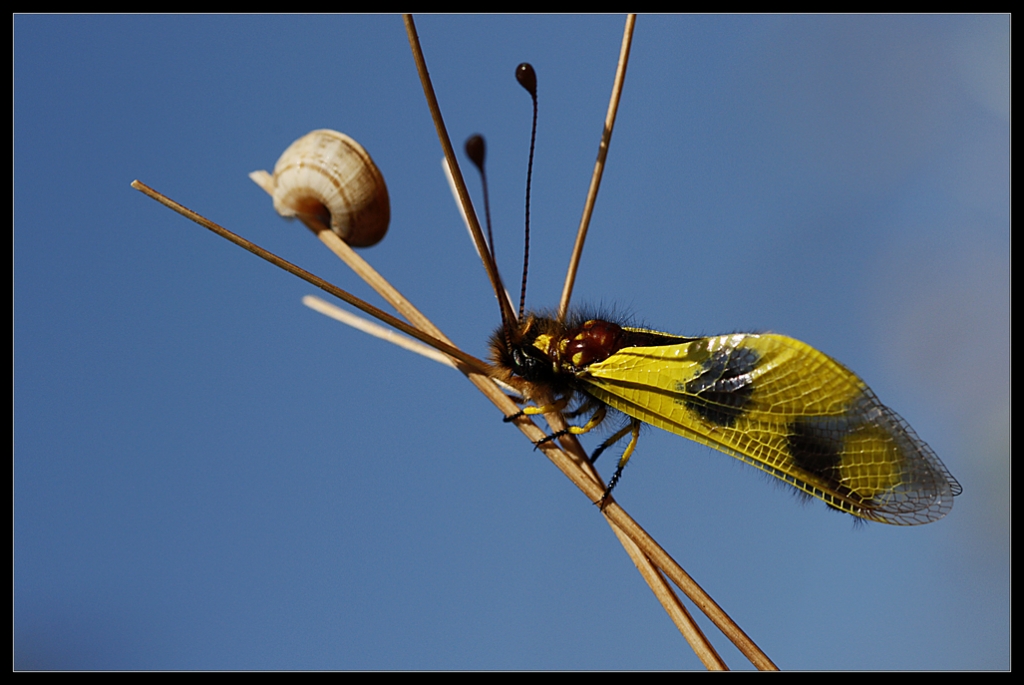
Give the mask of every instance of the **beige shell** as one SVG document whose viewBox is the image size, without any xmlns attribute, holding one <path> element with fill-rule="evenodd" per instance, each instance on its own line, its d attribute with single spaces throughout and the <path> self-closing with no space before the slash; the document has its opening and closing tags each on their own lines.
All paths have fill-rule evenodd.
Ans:
<svg viewBox="0 0 1024 685">
<path fill-rule="evenodd" d="M 272 195 L 276 211 L 284 217 L 313 218 L 327 225 L 352 247 L 367 247 L 380 241 L 386 233 L 390 217 L 389 199 L 383 176 L 362 146 L 346 135 L 332 130 L 322 129 L 312 132 L 295 141 L 281 156 L 275 165 L 273 177 L 265 171 L 252 172 L 249 176 L 267 192 Z"/>
</svg>

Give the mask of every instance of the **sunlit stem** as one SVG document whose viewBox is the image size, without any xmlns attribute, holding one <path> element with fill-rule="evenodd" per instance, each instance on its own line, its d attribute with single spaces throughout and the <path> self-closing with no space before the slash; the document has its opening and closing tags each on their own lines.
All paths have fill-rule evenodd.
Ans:
<svg viewBox="0 0 1024 685">
<path fill-rule="evenodd" d="M 446 159 L 442 159 L 442 166 L 451 191 L 461 216 L 463 219 L 469 236 L 481 260 L 484 261 L 484 257 L 479 253 L 479 248 L 473 238 L 473 231 L 469 220 L 469 216 L 461 203 L 452 173 Z M 513 306 L 511 297 L 507 290 L 502 290 L 507 302 L 508 310 L 511 311 Z M 493 250 L 487 250 L 488 254 L 492 254 Z"/>
<path fill-rule="evenodd" d="M 704 665 L 710 669 L 724 669 L 725 665 L 660 576 L 659 569 L 690 598 L 758 669 L 776 670 L 774 664 L 711 598 L 614 500 L 610 498 L 602 512 L 623 544 L 626 551 Z M 503 313 L 503 322 L 514 321 L 500 276 L 487 248 L 438 106 L 412 17 L 406 14 L 404 19 L 412 52 L 436 129 L 477 249 L 482 258 Z M 571 291 L 602 172 L 624 78 L 635 17 L 628 16 L 619 65 L 595 169 L 560 308 L 564 315 L 571 297 Z M 594 503 L 604 496 L 604 486 L 574 436 L 566 435 L 560 439 L 568 453 L 548 443 L 538 446 Z M 511 403 L 505 395 L 498 398 L 488 394 L 488 387 L 498 390 L 493 384 L 474 381 L 508 416 L 518 412 L 505 409 Z M 516 423 L 535 444 L 545 436 L 535 437 L 537 429 L 525 416 Z M 545 416 L 555 433 L 566 428 L 560 412 Z M 541 404 L 551 404 L 551 398 L 530 398 Z"/>
<path fill-rule="evenodd" d="M 316 296 L 306 295 L 301 299 L 304 305 L 326 316 L 372 336 L 442 364 L 455 368 L 455 365 L 450 358 L 431 347 L 400 334 L 395 331 L 353 314 Z"/>
<path fill-rule="evenodd" d="M 516 317 L 505 299 L 499 295 L 505 290 L 496 266 L 490 256 L 478 219 L 472 205 L 466 184 L 450 141 L 429 75 L 413 19 L 411 15 L 402 15 L 405 25 L 411 49 L 430 112 L 446 159 L 455 184 L 460 203 L 464 209 L 478 253 L 482 256 L 485 268 L 501 308 L 503 321 L 515 321 Z"/>
<path fill-rule="evenodd" d="M 613 84 L 612 92 L 593 173 L 576 239 L 570 260 L 557 315 L 558 320 L 564 320 L 569 307 L 577 271 L 601 181 L 623 87 L 629 56 L 636 15 L 627 15 L 618 64 Z"/>
<path fill-rule="evenodd" d="M 484 362 L 450 344 L 426 333 L 415 327 L 383 311 L 311 273 L 293 264 L 196 213 L 137 180 L 130 185 L 136 189 L 178 213 L 276 266 L 298 277 L 387 324 L 435 348 L 466 365 L 471 372 L 489 375 L 489 366 Z"/>
</svg>

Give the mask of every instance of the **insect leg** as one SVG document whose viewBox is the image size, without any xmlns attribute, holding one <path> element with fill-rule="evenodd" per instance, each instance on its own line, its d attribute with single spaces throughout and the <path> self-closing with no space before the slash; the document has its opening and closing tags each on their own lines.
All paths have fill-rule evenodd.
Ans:
<svg viewBox="0 0 1024 685">
<path fill-rule="evenodd" d="M 563 416 L 567 419 L 573 419 L 586 414 L 592 414 L 598 410 L 603 403 L 588 397 L 582 404 L 572 411 L 567 412 L 563 412 Z"/>
<path fill-rule="evenodd" d="M 629 424 L 596 449 L 591 459 L 592 464 L 603 450 L 625 436 L 626 432 L 631 432 L 631 438 L 619 462 L 614 475 L 610 481 L 604 494 L 597 503 L 602 509 L 612 491 L 620 479 L 625 466 L 632 454 L 638 441 L 641 422 L 632 418 Z"/>
<path fill-rule="evenodd" d="M 503 417 L 503 422 L 510 423 L 523 416 L 533 416 L 551 412 L 560 412 L 565 409 L 572 397 L 568 395 L 551 404 L 543 406 L 528 406 L 513 414 Z"/>
<path fill-rule="evenodd" d="M 542 444 L 551 441 L 568 434 L 574 435 L 578 435 L 586 433 L 598 426 L 604 419 L 607 413 L 607 407 L 602 403 L 594 412 L 586 424 L 582 426 L 572 426 L 549 435 L 535 443 L 535 447 L 539 447 Z"/>
<path fill-rule="evenodd" d="M 595 463 L 598 458 L 606 449 L 619 441 L 628 433 L 633 429 L 633 423 L 632 421 L 606 440 L 594 450 L 590 457 L 591 464 Z"/>
</svg>

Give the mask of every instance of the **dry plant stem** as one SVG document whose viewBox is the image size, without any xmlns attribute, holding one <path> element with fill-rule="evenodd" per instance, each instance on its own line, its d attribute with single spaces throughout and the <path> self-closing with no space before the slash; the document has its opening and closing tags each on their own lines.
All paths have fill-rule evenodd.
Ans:
<svg viewBox="0 0 1024 685">
<path fill-rule="evenodd" d="M 614 521 L 606 513 L 611 505 L 618 507 L 611 498 L 602 513 L 641 575 L 680 632 L 708 670 L 728 670 L 725 664 L 651 560 L 650 556 Z M 559 438 L 563 449 L 545 453 L 560 470 L 595 503 L 603 498 L 606 487 L 576 437 L 571 434 Z M 559 411 L 543 415 L 552 431 L 557 432 L 568 427 L 565 418 Z M 545 406 L 553 404 L 554 398 L 543 392 L 532 398 L 538 405 Z M 634 523 L 635 530 L 640 531 L 647 542 L 656 547 L 657 543 Z"/>
<path fill-rule="evenodd" d="M 449 165 L 446 159 L 442 159 L 442 167 L 449 185 L 450 192 L 451 192 L 464 222 L 471 240 L 474 240 L 473 235 L 473 229 L 466 210 L 462 205 L 456 184 Z M 513 303 L 507 289 L 502 291 L 508 302 L 509 311 L 512 311 Z M 476 244 L 474 241 L 474 247 L 477 251 L 478 256 L 483 262 L 484 258 L 479 252 Z M 488 251 L 488 259 L 492 256 Z"/>
<path fill-rule="evenodd" d="M 614 501 L 605 506 L 605 516 L 638 545 L 643 552 L 676 586 L 680 588 L 744 655 L 758 670 L 778 670 L 778 668 L 706 592 Z"/>
<path fill-rule="evenodd" d="M 302 304 L 328 317 L 357 329 L 363 332 L 452 368 L 457 368 L 450 358 L 434 349 L 415 340 L 402 335 L 391 329 L 355 315 L 316 296 L 309 295 L 302 297 Z"/>
<path fill-rule="evenodd" d="M 456 157 L 453 150 L 434 91 L 413 19 L 410 14 L 403 17 L 411 49 L 424 92 L 447 163 L 449 171 L 478 253 L 481 257 L 495 293 L 503 312 L 503 321 L 510 322 L 517 319 L 504 295 L 505 289 L 496 266 L 487 247 Z M 577 458 L 573 464 L 578 470 L 582 464 L 587 464 L 587 473 L 600 488 L 604 487 L 596 473 L 591 467 L 577 441 L 574 438 L 569 442 L 577 447 Z M 639 566 L 651 564 L 646 558 L 634 558 L 634 563 Z M 576 482 L 581 472 L 569 476 Z M 567 467 L 559 466 L 568 475 Z M 556 459 L 552 454 L 548 454 L 549 458 Z M 503 409 L 506 416 L 511 413 Z"/>
<path fill-rule="evenodd" d="M 697 656 L 708 670 L 729 670 L 724 661 L 711 646 L 709 642 L 664 578 L 652 565 L 637 566 L 639 571 L 654 591 L 659 600 L 669 613 L 676 626 L 684 626 L 691 634 L 684 633 L 684 637 L 693 648 Z M 643 554 L 635 544 L 624 532 L 609 521 L 610 526 L 625 549 L 636 551 L 629 553 L 631 557 Z"/>
<path fill-rule="evenodd" d="M 133 187 L 175 211 L 281 268 L 294 274 L 379 320 L 443 352 L 459 362 L 459 369 L 506 415 L 517 413 L 518 407 L 489 378 L 486 364 L 453 346 L 430 322 L 357 256 L 357 260 L 362 263 L 356 270 L 381 292 L 410 321 L 416 321 L 418 327 L 413 327 L 215 224 L 136 180 Z M 612 500 L 605 508 L 605 515 L 617 533 L 623 532 L 636 546 L 626 545 L 627 551 L 644 574 L 661 578 L 649 561 L 653 558 L 665 572 L 759 668 L 774 667 L 767 658 L 667 554 Z M 562 442 L 574 452 L 573 456 L 550 443 L 541 444 L 541 449 L 594 503 L 604 494 L 604 485 L 593 470 L 578 443 L 573 438 Z M 439 133 L 461 197 L 469 199 L 459 171 L 431 88 L 427 94 Z M 665 603 L 668 612 L 685 636 L 699 635 L 685 611 L 679 612 L 678 599 Z M 534 443 L 547 435 L 524 416 L 515 423 Z M 423 79 L 426 69 L 411 20 L 407 17 L 406 24 Z M 476 217 L 471 215 L 471 225 L 475 225 L 474 239 L 481 254 L 487 254 Z M 310 227 L 321 237 L 335 235 L 324 227 Z M 495 267 L 491 263 L 487 270 L 493 273 L 492 280 L 501 288 Z M 564 418 L 557 414 L 547 417 L 554 427 Z M 712 669 L 714 661 L 700 656 L 707 666 Z M 708 653 L 706 649 L 694 646 L 699 655 Z M 343 242 L 341 252 L 353 253 Z M 661 582 L 652 584 L 655 595 L 661 594 L 656 587 Z M 324 242 L 334 249 L 332 242 L 329 236 Z M 425 92 L 430 87 L 426 79 Z"/>
<path fill-rule="evenodd" d="M 776 666 L 724 611 L 643 528 L 618 505 L 614 498 L 610 498 L 602 512 L 609 524 L 621 539 L 628 539 L 639 553 L 634 556 L 632 545 L 623 545 L 677 627 L 706 666 L 720 659 L 716 654 L 709 662 L 705 656 L 714 653 L 714 649 L 686 611 L 679 612 L 680 604 L 678 598 L 665 585 L 659 569 L 706 615 L 755 667 L 761 670 L 778 670 Z M 550 443 L 541 446 L 545 453 L 566 476 L 594 503 L 604 496 L 605 486 L 574 436 L 567 436 L 573 440 L 562 439 L 563 450 L 556 450 L 554 454 L 544 448 Z M 544 414 L 552 430 L 557 431 L 566 427 L 565 418 L 559 413 Z M 550 404 L 553 398 L 541 396 L 536 399 L 542 404 Z M 671 598 L 663 601 L 665 588 Z M 534 442 L 533 433 L 522 430 Z M 579 478 L 584 474 L 589 477 Z"/>
<path fill-rule="evenodd" d="M 412 324 L 426 333 L 451 345 L 451 343 L 418 309 L 346 243 L 326 225 L 310 217 L 302 217 L 301 222 L 318 237 L 324 245 L 336 255 Z M 261 185 L 272 197 L 272 188 Z"/>
<path fill-rule="evenodd" d="M 491 258 L 462 174 L 447 132 L 439 106 L 431 83 L 413 19 L 411 15 L 403 15 L 408 38 L 429 109 L 458 194 L 460 203 L 464 209 L 478 254 L 482 255 L 483 262 L 502 311 L 504 321 L 515 321 L 517 317 L 504 297 L 497 295 L 506 291 L 496 266 Z"/>
<path fill-rule="evenodd" d="M 361 317 L 313 295 L 307 295 L 302 298 L 302 303 L 320 314 L 404 349 L 457 370 L 458 366 L 450 358 L 434 349 L 413 339 L 406 337 L 391 329 L 377 324 L 366 318 Z M 500 380 L 491 378 L 505 392 L 518 398 L 519 394 L 517 389 L 504 383 Z"/>
<path fill-rule="evenodd" d="M 325 225 L 310 221 L 305 223 L 325 245 L 412 324 L 434 337 L 452 343 L 443 334 L 398 291 L 335 233 Z"/>
<path fill-rule="evenodd" d="M 639 572 L 693 651 L 709 670 L 727 670 L 725 664 L 693 619 L 652 561 L 652 557 L 635 541 L 608 514 L 612 505 L 625 514 L 612 497 L 601 512 Z M 606 486 L 594 468 L 587 454 L 574 435 L 566 435 L 560 439 L 563 450 L 554 455 L 544 452 L 572 482 L 583 491 L 590 501 L 596 503 L 604 497 Z M 565 417 L 559 412 L 543 414 L 552 431 L 557 432 L 567 428 Z M 634 533 L 638 530 L 645 547 L 660 547 L 645 531 L 633 522 Z M 545 393 L 532 398 L 538 405 L 545 406 L 553 404 L 554 398 Z M 580 474 L 589 476 L 581 481 Z"/>
<path fill-rule="evenodd" d="M 433 337 L 386 313 L 242 238 L 138 181 L 133 181 L 132 187 L 189 219 L 262 258 L 335 296 L 360 310 L 429 345 L 444 352 L 455 359 L 460 370 L 506 415 L 517 413 L 518 407 L 486 374 L 486 367 L 482 362 L 441 340 Z M 657 559 L 667 575 L 700 607 L 717 606 L 647 534 L 612 500 L 605 508 L 605 516 L 631 539 L 642 552 L 639 562 L 650 564 L 646 559 Z M 568 441 L 576 458 L 548 442 L 540 446 L 541 451 L 586 494 L 591 501 L 597 501 L 603 495 L 604 486 L 590 465 L 577 441 Z M 515 423 L 531 441 L 538 442 L 547 434 L 526 417 L 522 417 Z M 725 634 L 742 633 L 720 609 L 708 615 Z M 559 413 L 546 416 L 556 428 L 564 425 L 564 419 Z M 688 594 L 688 585 L 696 588 L 696 594 Z M 742 644 L 736 644 L 744 653 L 748 653 Z M 436 330 L 428 320 L 427 325 Z"/>
<path fill-rule="evenodd" d="M 464 352 L 447 341 L 431 335 L 367 303 L 362 300 L 239 236 L 187 208 L 137 180 L 130 185 L 144 194 L 200 225 L 286 271 L 291 273 L 377 319 L 445 353 L 457 361 L 469 373 L 487 375 L 490 369 L 486 363 Z"/>
<path fill-rule="evenodd" d="M 430 111 L 465 214 L 470 225 L 470 230 L 477 247 L 478 254 L 488 256 L 483 261 L 499 301 L 504 309 L 508 303 L 500 295 L 504 290 L 500 277 L 487 249 L 445 127 L 432 85 L 412 17 L 405 14 L 404 19 L 411 48 Z M 561 450 L 550 450 L 544 445 L 544 452 L 576 485 L 585 491 L 599 488 L 588 495 L 593 502 L 600 500 L 604 493 L 604 485 L 590 466 L 585 454 L 574 439 L 565 441 L 575 447 L 576 459 L 571 459 Z M 702 641 L 703 645 L 692 647 L 699 653 L 711 650 L 711 646 L 690 621 L 690 625 L 676 624 L 688 641 L 692 637 Z M 639 568 L 646 567 L 645 578 L 658 575 L 647 556 L 635 555 L 635 548 L 627 545 L 626 550 Z M 674 621 L 683 616 L 690 617 L 675 610 L 678 605 L 678 598 L 664 606 Z M 627 21 L 626 56 L 633 23 L 632 18 Z M 621 92 L 621 79 L 625 76 L 620 56 L 620 75 L 616 91 Z M 556 430 L 555 424 L 563 418 L 559 415 L 546 417 Z M 537 438 L 530 436 L 524 421 L 520 423 L 520 427 L 535 443 Z M 603 147 L 607 147 L 608 129 L 606 125 Z M 509 311 L 504 320 L 511 321 L 516 318 Z M 659 590 L 652 584 L 652 590 L 660 598 Z M 511 413 L 502 408 L 506 416 Z"/>
<path fill-rule="evenodd" d="M 316 286 L 375 318 L 443 352 L 456 361 L 456 365 L 506 416 L 518 412 L 518 406 L 489 378 L 489 367 L 483 362 L 453 346 L 441 332 L 365 262 L 360 271 L 374 274 L 371 284 L 383 285 L 381 294 L 386 298 L 397 295 L 391 303 L 407 318 L 420 320 L 424 330 L 410 325 L 331 284 L 233 233 L 136 180 L 131 183 L 132 187 L 187 218 L 256 255 Z M 520 422 L 520 429 L 535 441 L 542 439 L 546 434 L 528 419 Z M 551 445 L 543 450 L 564 454 Z M 318 234 L 333 233 L 325 227 Z"/>
<path fill-rule="evenodd" d="M 627 15 L 617 68 L 596 162 L 573 250 L 571 256 L 557 315 L 559 320 L 564 320 L 569 306 L 577 271 L 601 181 L 623 87 L 628 63 L 636 15 Z"/>
</svg>

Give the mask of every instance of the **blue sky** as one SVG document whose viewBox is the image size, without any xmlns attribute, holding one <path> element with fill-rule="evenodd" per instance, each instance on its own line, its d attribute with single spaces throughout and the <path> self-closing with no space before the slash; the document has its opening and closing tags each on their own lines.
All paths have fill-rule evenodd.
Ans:
<svg viewBox="0 0 1024 685">
<path fill-rule="evenodd" d="M 483 356 L 498 313 L 440 172 L 440 154 L 399 17 L 16 16 L 14 22 L 14 588 L 16 668 L 681 669 L 700 667 L 593 506 L 457 373 L 315 315 L 298 301 L 313 290 L 129 189 L 135 178 L 358 295 L 380 302 L 300 226 L 282 221 L 247 172 L 269 168 L 292 140 L 317 127 L 343 130 L 369 149 L 388 181 L 393 213 L 389 236 L 364 255 L 466 351 Z M 576 302 L 617 309 L 652 327 L 684 335 L 771 330 L 802 339 L 851 367 L 931 445 L 965 489 L 947 519 L 922 527 L 858 526 L 719 453 L 650 428 L 616 491 L 617 499 L 716 599 L 781 667 L 791 669 L 996 669 L 1009 667 L 1009 23 L 1007 16 L 640 16 L 623 101 L 576 291 Z M 537 67 L 540 95 L 529 304 L 554 306 L 592 168 L 622 31 L 621 17 L 429 17 L 417 19 L 421 39 L 452 139 L 486 135 L 498 257 L 507 273 L 518 271 L 530 101 L 511 76 L 521 60 Z M 745 664 L 712 627 L 706 630 L 731 666 Z"/>
</svg>

